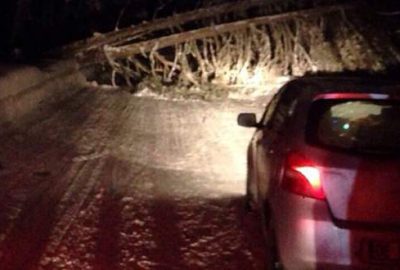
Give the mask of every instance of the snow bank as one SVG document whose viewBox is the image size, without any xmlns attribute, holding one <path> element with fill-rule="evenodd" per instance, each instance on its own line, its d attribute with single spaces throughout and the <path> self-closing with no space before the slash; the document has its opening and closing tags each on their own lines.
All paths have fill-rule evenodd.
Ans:
<svg viewBox="0 0 400 270">
<path fill-rule="evenodd" d="M 81 88 L 85 85 L 86 79 L 80 71 L 77 62 L 70 60 L 65 60 L 41 68 L 30 66 L 0 66 L 0 124 L 13 123 L 23 116 L 28 114 L 33 110 L 45 105 L 54 103 L 71 95 Z"/>
</svg>

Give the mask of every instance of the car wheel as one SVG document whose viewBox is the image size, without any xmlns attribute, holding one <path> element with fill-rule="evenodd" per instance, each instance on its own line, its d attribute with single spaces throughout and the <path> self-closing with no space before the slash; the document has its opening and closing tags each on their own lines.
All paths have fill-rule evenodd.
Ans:
<svg viewBox="0 0 400 270">
<path fill-rule="evenodd" d="M 276 236 L 270 212 L 270 210 L 263 204 L 260 210 L 261 218 L 261 224 L 264 238 L 266 246 L 267 269 L 272 270 L 282 270 L 284 269 L 279 257 L 279 254 L 276 241 Z"/>
</svg>

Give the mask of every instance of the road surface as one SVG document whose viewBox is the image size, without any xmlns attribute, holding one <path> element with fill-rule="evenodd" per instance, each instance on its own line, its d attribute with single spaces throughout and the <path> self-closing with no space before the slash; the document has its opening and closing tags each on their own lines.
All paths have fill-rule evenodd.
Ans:
<svg viewBox="0 0 400 270">
<path fill-rule="evenodd" d="M 36 120 L 9 132 L 2 132 L 0 150 L 0 269 L 212 269 L 264 269 L 264 245 L 256 217 L 243 211 L 245 167 L 245 149 L 252 131 L 237 127 L 235 123 L 236 114 L 243 110 L 259 111 L 258 107 L 249 102 L 227 101 L 220 102 L 176 101 L 136 97 L 126 92 L 93 88 L 81 90 L 71 98 L 46 112 L 41 112 Z"/>
</svg>

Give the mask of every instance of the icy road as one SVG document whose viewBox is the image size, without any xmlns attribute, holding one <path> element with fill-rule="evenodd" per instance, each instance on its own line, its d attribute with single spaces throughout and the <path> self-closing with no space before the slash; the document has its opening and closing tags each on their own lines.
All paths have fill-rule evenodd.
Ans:
<svg viewBox="0 0 400 270">
<path fill-rule="evenodd" d="M 134 96 L 126 92 L 86 88 L 52 110 L 40 114 L 40 118 L 11 132 L 2 131 L 0 149 L 0 270 L 59 269 L 264 269 L 264 246 L 256 216 L 243 212 L 243 202 L 245 171 L 245 149 L 252 131 L 236 127 L 236 113 L 247 110 L 258 111 L 255 104 L 229 101 L 219 102 L 168 101 Z"/>
</svg>

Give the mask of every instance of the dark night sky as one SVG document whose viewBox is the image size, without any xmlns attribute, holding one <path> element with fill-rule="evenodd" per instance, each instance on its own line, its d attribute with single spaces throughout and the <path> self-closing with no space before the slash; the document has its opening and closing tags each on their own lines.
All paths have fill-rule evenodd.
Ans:
<svg viewBox="0 0 400 270">
<path fill-rule="evenodd" d="M 196 8 L 202 1 L 191 0 L 76 0 L 8 0 L 0 4 L 0 34 L 2 38 L 0 40 L 0 57 L 8 57 L 13 54 L 17 48 L 26 54 L 35 55 L 39 54 L 49 48 L 63 44 L 72 40 L 80 39 L 91 35 L 95 32 L 105 32 L 114 29 L 120 16 L 122 11 L 124 11 L 118 26 L 122 27 L 139 23 L 144 20 L 150 20 L 156 12 L 158 17 L 166 16 L 173 13 Z"/>
<path fill-rule="evenodd" d="M 0 3 L 0 58 L 13 58 L 16 51 L 20 51 L 27 55 L 38 55 L 50 48 L 75 40 L 90 36 L 95 32 L 105 32 L 114 29 L 122 10 L 124 11 L 120 21 L 120 27 L 139 23 L 144 20 L 150 20 L 156 14 L 161 17 L 188 10 L 204 5 L 226 2 L 235 0 L 5 0 Z M 398 10 L 399 0 L 372 0 L 367 2 L 380 9 L 391 10 Z M 333 0 L 298 0 L 298 1 L 333 2 Z"/>
</svg>

